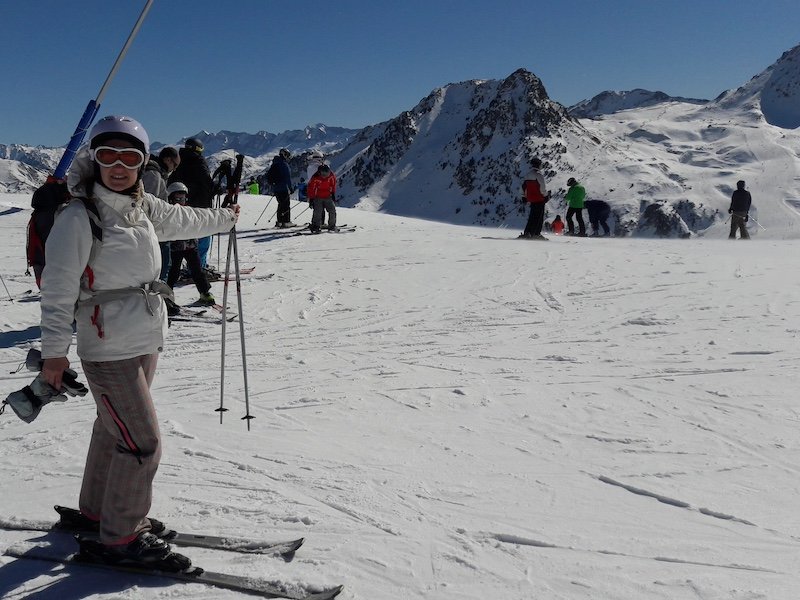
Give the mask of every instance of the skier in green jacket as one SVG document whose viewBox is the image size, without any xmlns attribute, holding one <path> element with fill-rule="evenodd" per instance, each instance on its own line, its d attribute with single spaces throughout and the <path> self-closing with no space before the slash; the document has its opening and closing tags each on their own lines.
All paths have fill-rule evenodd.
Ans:
<svg viewBox="0 0 800 600">
<path fill-rule="evenodd" d="M 584 201 L 586 196 L 586 192 L 584 187 L 580 185 L 574 177 L 569 177 L 567 184 L 569 189 L 565 197 L 565 201 L 568 206 L 566 217 L 568 228 L 568 235 L 575 235 L 575 229 L 572 217 L 575 216 L 578 224 L 578 236 L 583 237 L 587 236 L 583 215 Z"/>
</svg>

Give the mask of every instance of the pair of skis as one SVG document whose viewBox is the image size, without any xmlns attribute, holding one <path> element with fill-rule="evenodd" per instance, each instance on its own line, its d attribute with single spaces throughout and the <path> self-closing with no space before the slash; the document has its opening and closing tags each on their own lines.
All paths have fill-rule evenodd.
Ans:
<svg viewBox="0 0 800 600">
<path fill-rule="evenodd" d="M 143 566 L 127 564 L 113 564 L 93 561 L 79 552 L 73 552 L 53 543 L 46 545 L 27 543 L 7 548 L 5 555 L 20 559 L 37 560 L 107 570 L 118 571 L 144 576 L 164 578 L 177 581 L 203 584 L 267 598 L 282 598 L 290 600 L 329 600 L 334 598 L 342 591 L 342 585 L 322 591 L 305 590 L 298 592 L 293 592 L 273 583 L 251 577 L 208 571 L 194 566 L 187 570 L 175 572 L 153 569 Z M 303 538 L 274 542 L 270 542 L 241 538 L 172 531 L 162 535 L 170 544 L 185 547 L 195 547 L 243 553 L 253 553 L 278 556 L 289 562 L 304 542 Z M 74 536 L 78 541 L 97 540 L 97 531 L 77 531 L 59 528 L 58 523 L 20 520 L 0 520 L 0 529 L 24 531 L 39 531 L 58 536 Z M 74 509 L 56 506 L 56 510 L 65 517 L 77 513 Z"/>
<path fill-rule="evenodd" d="M 303 230 L 295 233 L 294 236 L 309 235 L 318 235 L 324 233 L 342 233 L 353 232 L 356 230 L 356 226 L 350 226 L 346 225 L 338 226 L 335 230 L 331 230 L 324 228 L 318 232 L 313 232 L 309 230 Z"/>
<path fill-rule="evenodd" d="M 219 324 L 221 323 L 222 306 L 218 304 L 214 304 L 207 308 L 197 309 L 182 307 L 177 315 L 170 316 L 169 319 L 172 322 L 199 322 Z M 232 322 L 237 319 L 238 313 L 227 312 L 225 317 L 228 322 Z M 215 311 L 219 315 L 208 314 L 210 310 Z"/>
</svg>

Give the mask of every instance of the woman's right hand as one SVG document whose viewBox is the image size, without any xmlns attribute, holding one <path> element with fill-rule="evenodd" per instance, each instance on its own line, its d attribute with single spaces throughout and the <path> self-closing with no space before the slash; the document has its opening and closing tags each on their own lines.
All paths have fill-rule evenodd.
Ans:
<svg viewBox="0 0 800 600">
<path fill-rule="evenodd" d="M 62 386 L 62 377 L 64 372 L 70 365 L 69 361 L 66 357 L 46 358 L 43 363 L 42 372 L 45 381 L 57 390 L 60 390 Z"/>
</svg>

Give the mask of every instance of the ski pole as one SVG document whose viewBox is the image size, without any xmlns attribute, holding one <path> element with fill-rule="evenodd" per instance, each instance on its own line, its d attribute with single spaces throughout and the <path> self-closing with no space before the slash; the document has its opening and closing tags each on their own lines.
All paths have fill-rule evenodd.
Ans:
<svg viewBox="0 0 800 600">
<path fill-rule="evenodd" d="M 757 224 L 760 227 L 765 230 L 767 229 L 761 225 L 755 218 L 751 217 L 749 217 L 749 220 L 751 220 Z"/>
<path fill-rule="evenodd" d="M 255 223 L 256 226 L 260 220 L 263 216 L 269 205 L 270 204 L 273 197 L 271 196 L 266 204 L 264 209 L 258 218 Z"/>
<path fill-rule="evenodd" d="M 148 0 L 135 24 L 113 66 L 95 99 L 90 100 L 81 118 L 53 175 L 48 178 L 48 182 L 59 181 L 64 179 L 77 151 L 98 111 L 103 98 L 109 85 L 116 73 L 123 59 L 127 53 L 143 22 L 154 0 Z"/>
<path fill-rule="evenodd" d="M 4 287 L 6 292 L 9 297 L 9 299 L 12 303 L 14 301 L 8 289 L 2 276 L 1 274 L 0 277 L 0 281 L 2 281 L 3 287 Z"/>
<path fill-rule="evenodd" d="M 220 412 L 220 423 L 222 423 L 223 413 L 228 410 L 224 407 L 224 376 L 225 354 L 225 344 L 227 317 L 227 301 L 230 276 L 230 268 L 231 256 L 233 253 L 236 282 L 242 357 L 246 414 L 242 419 L 247 421 L 247 429 L 250 430 L 250 422 L 254 417 L 250 414 L 249 403 L 249 391 L 247 371 L 244 324 L 243 313 L 243 305 L 241 293 L 241 284 L 236 227 L 231 229 L 229 237 L 226 262 L 222 308 L 222 339 L 220 407 L 216 410 Z M 236 204 L 238 200 L 238 181 L 241 175 L 243 155 L 237 155 L 237 166 L 233 176 L 236 182 L 236 190 L 230 204 Z"/>
<path fill-rule="evenodd" d="M 294 217 L 296 218 L 308 211 L 311 206 L 309 203 L 308 206 L 303 210 Z"/>
<path fill-rule="evenodd" d="M 217 240 L 217 261 L 216 266 L 218 272 L 220 267 L 221 244 L 220 242 L 221 238 L 221 234 L 218 233 L 216 236 Z M 215 208 L 220 208 L 220 193 L 217 193 L 215 201 Z"/>
</svg>

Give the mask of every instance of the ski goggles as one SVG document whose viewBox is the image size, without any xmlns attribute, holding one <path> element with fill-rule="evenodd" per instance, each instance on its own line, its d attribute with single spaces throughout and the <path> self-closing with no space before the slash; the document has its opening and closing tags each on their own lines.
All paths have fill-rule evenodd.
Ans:
<svg viewBox="0 0 800 600">
<path fill-rule="evenodd" d="M 138 169 L 144 162 L 145 156 L 140 150 L 133 148 L 118 148 L 106 146 L 99 146 L 93 150 L 93 160 L 101 166 L 109 168 L 117 164 L 119 164 L 128 169 Z"/>
</svg>

